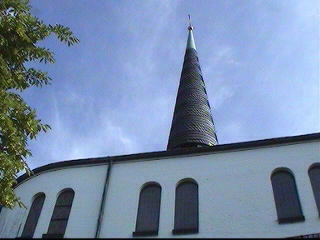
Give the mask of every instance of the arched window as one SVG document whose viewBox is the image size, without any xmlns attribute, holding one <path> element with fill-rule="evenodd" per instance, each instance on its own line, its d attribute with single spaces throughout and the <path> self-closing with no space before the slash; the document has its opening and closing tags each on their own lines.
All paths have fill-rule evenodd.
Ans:
<svg viewBox="0 0 320 240">
<path fill-rule="evenodd" d="M 161 194 L 161 186 L 156 183 L 145 184 L 140 193 L 138 210 L 136 224 L 136 229 L 132 236 L 154 235 L 158 235 L 159 223 L 160 210 Z"/>
<path fill-rule="evenodd" d="M 315 164 L 311 165 L 308 172 L 312 187 L 314 196 L 318 210 L 319 215 L 320 217 L 320 163 Z"/>
<path fill-rule="evenodd" d="M 41 212 L 45 199 L 45 194 L 43 193 L 37 193 L 39 194 L 35 195 L 34 199 L 30 208 L 28 215 L 21 237 L 25 237 L 32 238 L 34 234 Z"/>
<path fill-rule="evenodd" d="M 198 184 L 194 180 L 183 180 L 177 185 L 176 189 L 175 208 L 174 227 L 173 234 L 197 233 L 198 231 Z"/>
<path fill-rule="evenodd" d="M 281 169 L 274 171 L 271 176 L 271 180 L 273 189 L 274 197 L 278 219 L 278 223 L 289 223 L 293 222 L 304 221 L 305 219 L 303 215 L 301 206 L 294 177 L 290 170 L 281 168 Z"/>
<path fill-rule="evenodd" d="M 55 206 L 51 219 L 48 230 L 48 233 L 43 237 L 55 237 L 59 238 L 64 236 L 69 216 L 71 209 L 74 196 L 75 192 L 71 189 L 66 189 L 61 192 L 58 197 Z"/>
</svg>

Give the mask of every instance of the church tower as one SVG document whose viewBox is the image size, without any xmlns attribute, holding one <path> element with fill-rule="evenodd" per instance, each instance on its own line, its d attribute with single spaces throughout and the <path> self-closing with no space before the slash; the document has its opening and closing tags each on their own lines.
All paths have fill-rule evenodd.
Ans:
<svg viewBox="0 0 320 240">
<path fill-rule="evenodd" d="M 211 113 L 211 109 L 209 104 L 204 81 L 202 75 L 193 35 L 193 27 L 190 20 L 190 14 L 189 16 L 188 37 L 183 66 L 181 74 L 180 81 L 174 112 L 167 148 L 169 150 L 178 148 L 210 146 L 215 145 L 218 143 L 214 125 Z"/>
</svg>

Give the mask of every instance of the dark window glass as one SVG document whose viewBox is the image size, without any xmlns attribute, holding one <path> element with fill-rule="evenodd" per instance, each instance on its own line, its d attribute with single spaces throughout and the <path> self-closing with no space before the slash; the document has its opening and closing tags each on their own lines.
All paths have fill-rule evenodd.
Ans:
<svg viewBox="0 0 320 240">
<path fill-rule="evenodd" d="M 143 235 L 157 235 L 159 226 L 160 207 L 161 195 L 161 187 L 157 184 L 153 183 L 147 185 L 142 189 L 140 193 L 138 211 L 136 223 L 136 230 L 133 234 L 134 236 Z"/>
<path fill-rule="evenodd" d="M 174 228 L 173 233 L 176 234 L 194 233 L 198 232 L 198 184 L 193 181 L 187 180 L 189 181 L 184 181 L 179 184 L 176 189 L 175 209 Z"/>
<path fill-rule="evenodd" d="M 39 193 L 34 199 L 30 208 L 28 215 L 21 237 L 27 237 L 32 238 L 34 234 L 41 212 L 45 199 L 45 194 L 43 193 Z"/>
<path fill-rule="evenodd" d="M 304 221 L 304 217 L 302 211 L 299 199 L 296 185 L 294 177 L 288 170 L 280 170 L 273 173 L 271 177 L 272 184 L 275 202 L 278 219 L 278 223 L 288 223 L 293 222 Z"/>
<path fill-rule="evenodd" d="M 56 203 L 51 219 L 48 230 L 47 237 L 50 237 L 50 235 L 63 236 L 65 232 L 69 216 L 71 209 L 74 196 L 74 192 L 72 189 L 68 189 L 63 191 L 62 192 L 57 199 Z"/>
<path fill-rule="evenodd" d="M 312 166 L 309 170 L 309 176 L 311 183 L 314 195 L 314 196 L 318 210 L 319 216 L 320 214 L 320 165 L 316 164 L 318 165 Z"/>
</svg>

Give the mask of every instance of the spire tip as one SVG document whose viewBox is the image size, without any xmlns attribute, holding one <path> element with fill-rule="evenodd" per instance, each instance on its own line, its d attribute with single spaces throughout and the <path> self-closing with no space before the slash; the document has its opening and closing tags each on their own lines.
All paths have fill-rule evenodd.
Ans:
<svg viewBox="0 0 320 240">
<path fill-rule="evenodd" d="M 189 22 L 188 30 L 191 31 L 193 30 L 193 27 L 191 23 L 191 18 L 190 14 L 188 14 Z"/>
</svg>

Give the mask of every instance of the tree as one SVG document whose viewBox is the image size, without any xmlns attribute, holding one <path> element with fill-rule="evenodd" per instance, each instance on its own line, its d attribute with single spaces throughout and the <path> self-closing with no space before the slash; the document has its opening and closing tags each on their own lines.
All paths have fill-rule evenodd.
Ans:
<svg viewBox="0 0 320 240">
<path fill-rule="evenodd" d="M 41 87 L 50 83 L 51 79 L 47 73 L 25 65 L 32 61 L 48 63 L 56 62 L 50 49 L 38 46 L 38 42 L 53 34 L 62 42 L 70 46 L 80 41 L 78 40 L 68 28 L 59 24 L 53 25 L 47 25 L 41 20 L 31 14 L 31 7 L 28 0 L 1 0 L 0 3 L 0 205 L 10 208 L 13 208 L 17 203 L 20 207 L 24 205 L 19 198 L 14 194 L 13 187 L 16 183 L 17 174 L 21 171 L 25 170 L 29 175 L 33 173 L 26 162 L 26 158 L 32 155 L 29 149 L 27 149 L 29 141 L 36 138 L 38 133 L 49 130 L 50 126 L 41 122 L 37 117 L 35 110 L 28 106 L 19 93 L 30 87 Z"/>
</svg>

